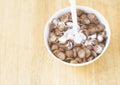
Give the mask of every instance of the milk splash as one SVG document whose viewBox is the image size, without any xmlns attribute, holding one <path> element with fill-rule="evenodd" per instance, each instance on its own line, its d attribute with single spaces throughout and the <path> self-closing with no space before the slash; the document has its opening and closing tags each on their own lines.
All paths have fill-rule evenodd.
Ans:
<svg viewBox="0 0 120 85">
<path fill-rule="evenodd" d="M 80 43 L 85 40 L 86 40 L 86 35 L 85 37 L 84 32 L 83 34 L 81 30 L 80 32 L 80 27 L 77 22 L 77 18 L 76 5 L 75 0 L 69 0 L 71 5 L 71 11 L 73 24 L 72 28 L 67 30 L 62 37 L 59 38 L 59 40 L 61 43 L 65 43 L 66 41 L 70 39 L 71 40 L 72 40 L 76 43 Z"/>
</svg>

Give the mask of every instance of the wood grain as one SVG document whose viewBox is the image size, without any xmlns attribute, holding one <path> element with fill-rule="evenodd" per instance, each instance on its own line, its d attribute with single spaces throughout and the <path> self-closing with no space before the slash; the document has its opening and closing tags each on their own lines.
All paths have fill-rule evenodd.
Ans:
<svg viewBox="0 0 120 85">
<path fill-rule="evenodd" d="M 69 4 L 68 0 L 0 0 L 0 85 L 120 85 L 120 46 L 119 41 L 120 43 L 120 26 L 119 28 L 120 22 L 120 0 L 77 0 L 77 5 L 82 5 L 91 7 L 97 10 L 103 14 L 103 15 L 108 21 L 110 25 L 111 33 L 111 39 L 110 44 L 107 50 L 101 58 L 95 62 L 89 65 L 82 67 L 71 67 L 63 64 L 53 59 L 51 55 L 50 55 L 45 47 L 43 38 L 44 30 L 45 25 L 48 20 L 54 13 L 62 8 L 69 6 Z"/>
</svg>

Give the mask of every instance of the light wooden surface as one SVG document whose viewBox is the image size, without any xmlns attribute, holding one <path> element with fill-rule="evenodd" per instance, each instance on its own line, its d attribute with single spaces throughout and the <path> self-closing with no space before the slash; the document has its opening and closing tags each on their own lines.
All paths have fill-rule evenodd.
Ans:
<svg viewBox="0 0 120 85">
<path fill-rule="evenodd" d="M 71 67 L 63 64 L 53 59 L 51 55 L 50 55 L 45 47 L 43 38 L 44 30 L 45 25 L 50 16 L 60 9 L 69 6 L 69 4 L 68 0 L 0 0 L 0 85 L 120 85 L 120 0 L 77 0 L 77 4 L 79 5 L 83 5 L 91 7 L 97 10 L 103 14 L 108 21 L 110 25 L 112 35 L 111 36 L 111 41 L 109 46 L 107 50 L 101 58 L 97 61 L 89 65 L 82 67 Z"/>
</svg>

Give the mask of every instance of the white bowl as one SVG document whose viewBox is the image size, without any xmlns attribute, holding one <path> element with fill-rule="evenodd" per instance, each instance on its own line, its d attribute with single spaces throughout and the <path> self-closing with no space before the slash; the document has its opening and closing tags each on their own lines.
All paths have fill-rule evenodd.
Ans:
<svg viewBox="0 0 120 85">
<path fill-rule="evenodd" d="M 45 27 L 44 34 L 44 41 L 47 49 L 52 56 L 57 60 L 67 65 L 74 66 L 84 66 L 89 64 L 95 61 L 101 57 L 107 48 L 109 44 L 110 40 L 110 29 L 109 25 L 107 21 L 102 15 L 100 15 L 102 14 L 97 11 L 89 7 L 83 6 L 76 6 L 78 10 L 79 9 L 86 11 L 84 12 L 90 13 L 94 13 L 96 15 L 100 22 L 104 24 L 105 26 L 105 28 L 107 35 L 108 38 L 107 39 L 105 47 L 100 55 L 95 58 L 92 60 L 88 62 L 75 64 L 68 63 L 64 61 L 61 60 L 54 55 L 51 51 L 49 47 L 48 42 L 49 29 L 49 25 L 51 21 L 55 18 L 57 18 L 63 14 L 69 12 L 70 11 L 70 7 L 62 9 L 54 14 L 48 21 Z"/>
</svg>

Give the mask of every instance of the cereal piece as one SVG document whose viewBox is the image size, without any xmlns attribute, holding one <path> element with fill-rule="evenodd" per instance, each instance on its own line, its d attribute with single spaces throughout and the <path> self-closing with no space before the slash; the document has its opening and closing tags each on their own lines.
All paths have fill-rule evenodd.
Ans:
<svg viewBox="0 0 120 85">
<path fill-rule="evenodd" d="M 58 49 L 58 45 L 55 45 L 55 44 L 51 46 L 51 50 L 55 50 Z"/>
<path fill-rule="evenodd" d="M 92 27 L 88 29 L 89 33 L 89 34 L 93 34 L 98 32 L 98 28 L 94 26 L 95 27 Z"/>
<path fill-rule="evenodd" d="M 74 42 L 74 46 L 76 47 L 80 47 L 82 45 Z"/>
<path fill-rule="evenodd" d="M 52 21 L 56 27 L 58 25 L 58 21 L 59 22 L 61 21 L 58 19 L 53 19 L 53 21 Z"/>
<path fill-rule="evenodd" d="M 69 50 L 65 52 L 66 56 L 69 57 L 74 57 L 74 52 L 71 50 Z"/>
<path fill-rule="evenodd" d="M 71 60 L 70 63 L 75 64 L 79 63 L 78 62 L 77 60 Z"/>
<path fill-rule="evenodd" d="M 61 21 L 66 22 L 69 20 L 69 15 L 67 14 L 63 14 L 60 18 Z"/>
<path fill-rule="evenodd" d="M 95 51 L 91 51 L 92 55 L 92 56 L 97 57 L 97 53 Z"/>
<path fill-rule="evenodd" d="M 94 48 L 90 45 L 87 45 L 86 47 L 91 50 Z"/>
<path fill-rule="evenodd" d="M 64 31 L 65 29 L 65 23 L 63 22 L 59 22 L 57 27 L 60 31 Z"/>
<path fill-rule="evenodd" d="M 64 60 L 69 63 L 70 63 L 71 59 L 72 61 L 73 59 L 74 58 L 68 57 Z"/>
<path fill-rule="evenodd" d="M 82 49 L 80 48 L 82 47 L 75 47 L 75 48 L 77 52 Z"/>
<path fill-rule="evenodd" d="M 69 12 L 65 14 L 69 15 L 68 16 L 68 21 L 71 22 L 72 22 L 71 12 Z"/>
<path fill-rule="evenodd" d="M 66 46 L 67 50 L 69 50 L 73 48 L 73 44 L 72 41 L 68 40 L 66 42 Z"/>
<path fill-rule="evenodd" d="M 51 23 L 50 26 L 50 31 L 53 31 L 56 27 L 57 26 L 53 23 Z"/>
<path fill-rule="evenodd" d="M 99 33 L 103 36 L 107 35 L 106 34 L 106 31 L 104 31 Z"/>
<path fill-rule="evenodd" d="M 49 37 L 51 37 L 55 35 L 55 33 L 54 32 L 50 32 Z"/>
<path fill-rule="evenodd" d="M 62 48 L 57 49 L 62 52 L 64 52 L 64 49 Z"/>
<path fill-rule="evenodd" d="M 64 53 L 63 52 L 59 52 L 57 55 L 58 58 L 62 60 L 64 60 L 66 57 Z"/>
<path fill-rule="evenodd" d="M 86 14 L 83 14 L 80 19 L 81 23 L 84 24 L 90 24 L 90 20 L 88 19 Z"/>
<path fill-rule="evenodd" d="M 91 56 L 86 60 L 89 61 L 90 61 L 94 59 L 94 58 L 95 57 Z"/>
<path fill-rule="evenodd" d="M 70 16 L 69 21 L 72 22 L 72 18 Z"/>
<path fill-rule="evenodd" d="M 59 47 L 63 49 L 66 49 L 67 48 L 65 44 L 59 44 Z"/>
<path fill-rule="evenodd" d="M 83 62 L 81 63 L 83 63 L 87 62 L 86 58 L 83 58 Z"/>
<path fill-rule="evenodd" d="M 87 15 L 86 14 L 82 14 L 80 18 L 83 19 L 87 18 Z"/>
<path fill-rule="evenodd" d="M 98 44 L 98 40 L 97 39 L 93 39 L 92 41 L 94 45 L 97 45 Z"/>
<path fill-rule="evenodd" d="M 80 16 L 85 12 L 83 10 L 77 9 L 77 16 L 81 17 Z"/>
<path fill-rule="evenodd" d="M 86 17 L 83 21 L 83 24 L 90 24 L 90 20 L 87 18 Z"/>
<path fill-rule="evenodd" d="M 96 18 L 95 14 L 91 13 L 89 13 L 87 17 L 91 20 L 92 23 L 94 20 L 95 18 L 96 20 Z"/>
<path fill-rule="evenodd" d="M 95 45 L 97 46 L 93 46 L 95 47 L 93 48 L 96 53 L 99 54 L 101 53 L 103 49 L 102 46 L 98 45 Z"/>
<path fill-rule="evenodd" d="M 77 18 L 78 25 L 81 24 L 81 19 L 82 18 L 78 17 Z"/>
<path fill-rule="evenodd" d="M 86 48 L 86 45 L 82 43 L 81 48 L 84 49 Z"/>
<path fill-rule="evenodd" d="M 94 16 L 96 15 L 92 13 L 88 13 L 87 17 L 89 18 L 91 23 L 98 24 L 99 22 L 96 16 Z"/>
<path fill-rule="evenodd" d="M 78 55 L 80 58 L 84 58 L 85 56 L 85 50 L 82 49 L 78 51 Z"/>
<path fill-rule="evenodd" d="M 91 51 L 90 50 L 86 48 L 85 50 L 86 54 L 86 58 L 87 58 L 91 55 Z"/>
<path fill-rule="evenodd" d="M 69 50 L 73 48 L 73 46 L 72 41 L 68 40 L 64 43 L 62 43 L 58 46 L 64 49 Z"/>
<path fill-rule="evenodd" d="M 103 24 L 98 24 L 97 27 L 99 28 L 99 32 L 104 31 L 105 27 Z"/>
<path fill-rule="evenodd" d="M 77 52 L 75 48 L 73 50 L 74 54 L 73 55 L 75 58 L 77 56 Z"/>
<path fill-rule="evenodd" d="M 55 34 L 58 36 L 62 35 L 62 33 L 59 29 L 55 29 Z"/>
<path fill-rule="evenodd" d="M 79 62 L 80 63 L 81 63 L 83 59 L 78 57 L 74 59 Z"/>
<path fill-rule="evenodd" d="M 51 32 L 49 36 L 49 43 L 57 43 L 58 41 L 58 37 L 53 33 L 55 32 Z"/>
<path fill-rule="evenodd" d="M 104 31 L 100 33 L 104 39 L 104 40 L 108 38 L 107 37 L 106 31 Z"/>
<path fill-rule="evenodd" d="M 86 35 L 87 39 L 90 33 L 89 30 L 85 29 L 83 29 L 83 33 Z"/>
<path fill-rule="evenodd" d="M 54 50 L 53 52 L 55 56 L 56 55 L 61 51 L 57 49 L 58 50 Z"/>
<path fill-rule="evenodd" d="M 49 38 L 50 40 L 50 42 L 56 42 L 57 40 L 57 36 L 54 35 Z"/>
<path fill-rule="evenodd" d="M 101 43 L 99 44 L 103 49 L 105 46 L 105 45 Z"/>
<path fill-rule="evenodd" d="M 51 39 L 48 39 L 48 43 L 50 47 L 52 44 L 53 43 L 49 40 Z"/>
<path fill-rule="evenodd" d="M 83 24 L 83 25 L 79 27 L 82 29 L 86 29 L 87 27 L 88 26 Z"/>
</svg>

